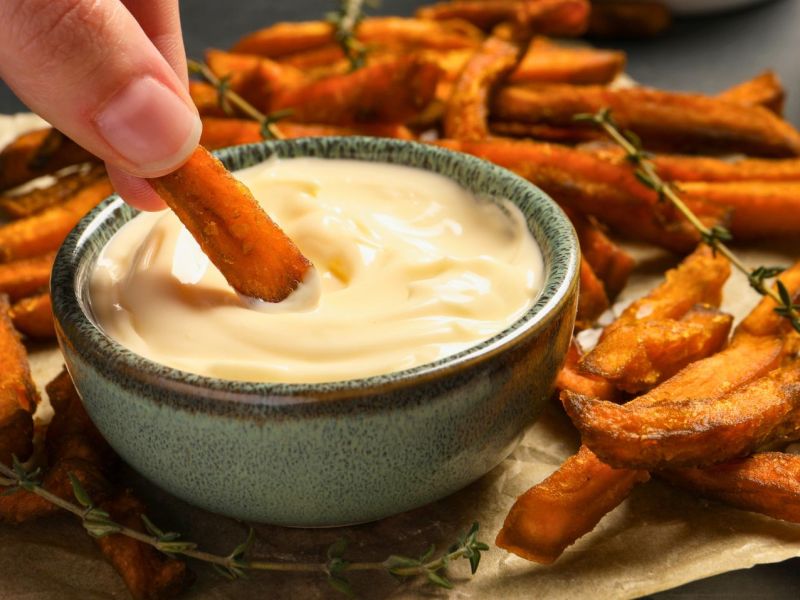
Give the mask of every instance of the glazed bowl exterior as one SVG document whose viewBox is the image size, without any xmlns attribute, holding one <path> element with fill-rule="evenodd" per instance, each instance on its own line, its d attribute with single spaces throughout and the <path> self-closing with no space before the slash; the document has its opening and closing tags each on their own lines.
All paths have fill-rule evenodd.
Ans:
<svg viewBox="0 0 800 600">
<path fill-rule="evenodd" d="M 81 220 L 57 255 L 51 284 L 57 333 L 67 366 L 94 422 L 119 455 L 140 473 L 172 494 L 210 511 L 248 520 L 295 526 L 329 526 L 374 520 L 420 506 L 450 494 L 485 474 L 509 454 L 550 396 L 555 376 L 563 361 L 573 327 L 577 295 L 578 246 L 573 229 L 564 214 L 541 191 L 515 175 L 479 159 L 425 145 L 392 140 L 349 137 L 267 142 L 221 150 L 218 155 L 230 170 L 248 167 L 275 156 L 344 158 L 409 165 L 441 173 L 485 198 L 509 197 L 521 209 L 544 257 L 544 288 L 534 306 L 521 319 L 500 334 L 457 355 L 398 373 L 326 384 L 279 384 L 236 382 L 200 376 L 159 365 L 128 350 L 107 336 L 95 322 L 89 296 L 89 278 L 103 246 L 137 212 L 114 195 Z"/>
</svg>

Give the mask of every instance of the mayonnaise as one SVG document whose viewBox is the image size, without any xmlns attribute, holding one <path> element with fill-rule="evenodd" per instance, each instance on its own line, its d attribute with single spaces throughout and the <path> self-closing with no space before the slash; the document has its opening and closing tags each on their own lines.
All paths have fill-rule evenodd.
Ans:
<svg viewBox="0 0 800 600">
<path fill-rule="evenodd" d="M 236 294 L 171 212 L 141 214 L 124 226 L 104 249 L 91 279 L 92 312 L 103 330 L 126 347 L 158 363 L 199 374 L 229 379 L 268 382 L 325 382 L 383 374 L 420 365 L 460 351 L 498 333 L 519 318 L 534 302 L 541 288 L 542 258 L 519 210 L 508 202 L 499 205 L 481 200 L 443 176 L 415 168 L 357 161 L 300 158 L 269 161 L 236 174 L 252 191 L 268 213 L 315 265 L 314 281 L 308 281 L 284 303 L 262 307 Z"/>
</svg>

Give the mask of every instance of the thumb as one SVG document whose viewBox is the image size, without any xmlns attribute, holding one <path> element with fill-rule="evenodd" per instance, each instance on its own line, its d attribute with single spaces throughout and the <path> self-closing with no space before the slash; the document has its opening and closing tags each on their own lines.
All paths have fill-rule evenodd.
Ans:
<svg viewBox="0 0 800 600">
<path fill-rule="evenodd" d="M 184 162 L 198 144 L 201 130 L 200 119 L 183 84 L 120 0 L 3 0 L 0 4 L 0 75 L 26 104 L 71 138 L 113 167 L 140 177 L 154 177 L 170 172 Z"/>
</svg>

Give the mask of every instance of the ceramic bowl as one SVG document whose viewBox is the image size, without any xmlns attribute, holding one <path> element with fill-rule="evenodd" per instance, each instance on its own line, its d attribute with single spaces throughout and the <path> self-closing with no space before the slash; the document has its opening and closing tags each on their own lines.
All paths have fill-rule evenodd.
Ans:
<svg viewBox="0 0 800 600">
<path fill-rule="evenodd" d="M 89 276 L 105 243 L 137 213 L 117 196 L 109 197 L 78 224 L 57 255 L 51 285 L 58 337 L 69 370 L 93 421 L 121 457 L 153 483 L 196 506 L 237 518 L 293 526 L 328 526 L 370 521 L 418 507 L 452 493 L 485 474 L 509 454 L 551 395 L 554 379 L 564 357 L 573 326 L 577 294 L 578 245 L 569 220 L 543 192 L 517 176 L 482 160 L 425 145 L 399 141 L 352 137 L 270 142 L 221 150 L 218 154 L 229 169 L 246 168 L 272 157 L 313 156 L 404 164 L 444 174 L 481 196 L 509 198 L 520 207 L 544 257 L 544 288 L 533 307 L 513 325 L 490 339 L 456 355 L 402 372 L 326 384 L 278 384 L 238 382 L 200 376 L 160 365 L 131 352 L 104 334 L 94 319 L 88 293 Z"/>
</svg>

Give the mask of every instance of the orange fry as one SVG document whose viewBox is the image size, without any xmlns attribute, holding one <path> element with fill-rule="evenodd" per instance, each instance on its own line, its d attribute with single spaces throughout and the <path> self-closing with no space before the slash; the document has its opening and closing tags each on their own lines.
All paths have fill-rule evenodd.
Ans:
<svg viewBox="0 0 800 600">
<path fill-rule="evenodd" d="M 55 331 L 50 294 L 47 292 L 22 299 L 11 306 L 9 314 L 15 328 L 26 337 L 41 340 L 55 339 Z"/>
<path fill-rule="evenodd" d="M 489 133 L 487 121 L 488 109 L 488 97 L 494 85 L 515 66 L 520 49 L 514 44 L 493 36 L 488 38 L 467 62 L 455 84 L 450 98 L 446 105 L 443 122 L 444 136 L 455 139 L 472 139 L 479 140 L 487 137 Z"/>
<path fill-rule="evenodd" d="M 772 70 L 767 70 L 755 77 L 730 88 L 716 96 L 722 100 L 752 106 L 762 106 L 780 116 L 782 114 L 785 97 L 785 91 L 777 75 Z"/>
<path fill-rule="evenodd" d="M 441 146 L 475 155 L 511 170 L 540 187 L 559 203 L 596 218 L 621 234 L 679 252 L 687 252 L 695 248 L 699 239 L 696 232 L 687 222 L 680 220 L 672 213 L 664 212 L 656 194 L 638 181 L 629 166 L 617 165 L 576 149 L 554 144 L 496 138 L 477 142 L 446 140 L 436 143 Z"/>
<path fill-rule="evenodd" d="M 134 600 L 147 600 L 176 597 L 188 588 L 194 580 L 194 575 L 189 571 L 185 562 L 179 559 L 168 556 L 148 545 L 120 534 L 111 535 L 94 539 L 103 554 L 122 577 Z M 124 526 L 141 532 L 145 532 L 141 517 L 146 511 L 146 506 L 128 489 L 99 504 L 101 508 L 107 511 L 114 521 Z"/>
<path fill-rule="evenodd" d="M 569 37 L 583 35 L 588 25 L 590 8 L 587 0 L 494 0 L 487 2 L 480 0 L 453 0 L 423 7 L 417 10 L 416 16 L 423 19 L 442 20 L 458 19 L 470 22 L 483 29 L 488 29 L 502 22 L 513 22 L 526 27 L 534 32 L 546 35 Z"/>
<path fill-rule="evenodd" d="M 605 378 L 624 391 L 633 393 L 646 391 L 673 375 L 690 363 L 718 352 L 726 343 L 733 318 L 729 315 L 699 304 L 680 319 L 648 319 L 617 328 L 603 338 L 596 348 L 586 355 L 581 362 L 581 368 L 591 374 Z"/>
<path fill-rule="evenodd" d="M 649 479 L 647 471 L 614 469 L 599 461 L 587 447 L 581 447 L 577 454 L 569 458 L 552 475 L 517 498 L 505 520 L 495 542 L 498 546 L 529 560 L 544 564 L 552 563 L 577 539 L 592 530 L 599 520 L 628 496 L 634 486 Z"/>
<path fill-rule="evenodd" d="M 223 118 L 228 116 L 220 105 L 217 91 L 215 87 L 208 83 L 191 80 L 189 82 L 189 92 L 193 102 L 197 108 L 201 117 L 219 117 Z"/>
<path fill-rule="evenodd" d="M 112 186 L 106 176 L 101 178 L 81 189 L 63 203 L 55 205 L 35 215 L 0 226 L 0 263 L 42 255 L 56 250 L 82 217 L 98 204 L 103 199 L 113 192 Z"/>
<path fill-rule="evenodd" d="M 11 303 L 30 295 L 48 286 L 54 256 L 53 252 L 49 254 L 7 263 L 0 264 L 0 294 L 7 294 Z"/>
<path fill-rule="evenodd" d="M 262 57 L 230 53 L 218 50 L 211 49 L 206 51 L 206 61 L 211 71 L 221 79 L 226 79 L 231 89 L 258 109 L 264 112 L 269 112 L 269 107 L 273 98 L 282 91 L 301 85 L 306 81 L 306 76 L 301 72 L 293 67 L 281 64 Z"/>
<path fill-rule="evenodd" d="M 614 299 L 624 287 L 635 264 L 634 259 L 610 240 L 595 221 L 576 212 L 567 210 L 567 214 L 572 222 L 578 236 L 582 255 L 592 268 L 598 278 L 602 281 L 609 299 Z"/>
<path fill-rule="evenodd" d="M 765 239 L 775 237 L 798 239 L 800 235 L 800 181 L 792 182 L 735 181 L 737 182 L 678 182 L 678 188 L 681 196 L 691 208 L 698 203 L 710 203 L 731 211 L 730 231 L 737 240 Z"/>
<path fill-rule="evenodd" d="M 603 284 L 597 276 L 586 259 L 582 256 L 580 267 L 580 283 L 578 305 L 576 319 L 576 327 L 583 329 L 590 327 L 604 311 L 608 309 L 609 305 L 609 301 Z"/>
<path fill-rule="evenodd" d="M 611 382 L 604 378 L 586 373 L 579 368 L 579 362 L 582 357 L 582 353 L 576 341 L 573 339 L 568 350 L 565 363 L 557 377 L 555 387 L 560 392 L 566 390 L 586 396 L 613 401 L 619 400 L 620 393 Z"/>
<path fill-rule="evenodd" d="M 630 403 L 624 406 L 572 394 L 567 405 L 567 412 L 581 432 L 583 442 L 608 464 L 619 467 L 655 469 L 707 465 L 745 455 L 772 438 L 773 434 L 800 408 L 800 361 L 796 361 L 720 398 L 686 400 L 679 395 L 653 406 Z"/>
<path fill-rule="evenodd" d="M 542 141 L 559 143 L 568 145 L 591 142 L 603 139 L 603 133 L 596 131 L 571 127 L 560 127 L 549 125 L 517 122 L 492 119 L 489 124 L 492 134 L 500 136 L 528 138 Z"/>
<path fill-rule="evenodd" d="M 344 75 L 336 75 L 284 91 L 276 96 L 270 110 L 292 109 L 291 120 L 300 122 L 345 125 L 361 122 L 378 122 L 399 123 L 407 121 L 424 110 L 433 100 L 440 72 L 436 65 L 412 55 L 373 64 Z"/>
<path fill-rule="evenodd" d="M 10 466 L 13 455 L 22 460 L 26 460 L 32 449 L 33 424 L 32 415 L 39 401 L 39 397 L 32 379 L 26 351 L 8 316 L 9 304 L 6 296 L 0 294 L 0 462 Z"/>
<path fill-rule="evenodd" d="M 696 94 L 669 92 L 641 87 L 622 89 L 611 89 L 600 86 L 574 86 L 563 84 L 539 84 L 522 86 L 511 86 L 501 89 L 495 97 L 493 116 L 501 120 L 539 123 L 557 126 L 582 126 L 574 122 L 575 115 L 597 112 L 605 107 L 611 109 L 614 119 L 622 129 L 631 129 L 644 140 L 648 150 L 724 152 L 738 152 L 763 156 L 800 156 L 800 134 L 790 125 L 760 106 L 746 106 Z"/>
<path fill-rule="evenodd" d="M 29 132 L 20 136 L 0 151 L 0 192 L 20 185 L 37 177 L 53 173 L 65 167 L 86 162 L 97 162 L 98 159 L 70 140 L 66 137 L 51 154 L 40 164 L 36 164 L 36 158 L 44 142 L 48 139 L 48 135 L 52 130 L 48 128 Z"/>
<path fill-rule="evenodd" d="M 359 25 L 356 32 L 357 39 L 371 48 L 378 47 L 445 49 L 454 49 L 475 47 L 481 42 L 482 33 L 469 23 L 462 21 L 451 21 L 440 23 L 417 19 L 394 17 L 376 17 L 363 20 Z M 333 48 L 336 43 L 334 28 L 330 23 L 319 21 L 312 22 L 280 23 L 247 35 L 234 45 L 232 52 L 259 55 L 271 58 L 291 59 L 293 55 L 319 49 L 324 47 Z"/>
<path fill-rule="evenodd" d="M 651 158 L 659 175 L 667 181 L 694 182 L 771 181 L 779 182 L 800 181 L 800 159 L 756 159 L 742 158 L 725 160 L 709 157 L 656 154 Z"/>
<path fill-rule="evenodd" d="M 613 323 L 606 327 L 603 333 L 604 338 L 620 327 L 634 324 L 642 320 L 673 319 L 682 318 L 695 304 L 704 304 L 719 307 L 722 297 L 722 288 L 730 274 L 730 263 L 720 254 L 715 255 L 707 246 L 701 245 L 675 268 L 668 271 L 665 275 L 665 281 L 649 293 L 630 304 Z"/>
<path fill-rule="evenodd" d="M 766 295 L 744 320 L 737 327 L 737 335 L 768 336 L 787 328 L 788 323 L 785 318 L 774 312 L 778 304 L 771 298 Z M 800 299 L 800 261 L 782 272 L 778 277 L 792 296 L 795 303 Z M 777 290 L 777 287 L 773 286 L 772 290 Z"/>
<path fill-rule="evenodd" d="M 304 137 L 357 135 L 403 139 L 414 139 L 412 132 L 406 127 L 402 125 L 382 124 L 360 124 L 349 127 L 283 122 L 273 125 L 282 137 L 289 139 Z M 203 117 L 203 130 L 200 144 L 211 150 L 239 144 L 257 143 L 263 140 L 260 124 L 252 120 L 238 119 L 224 119 L 212 117 Z"/>
<path fill-rule="evenodd" d="M 800 456 L 778 452 L 763 452 L 738 460 L 703 468 L 691 468 L 662 471 L 658 474 L 672 483 L 708 498 L 720 501 L 740 509 L 756 512 L 775 518 L 796 523 L 800 522 Z"/>
<path fill-rule="evenodd" d="M 24 218 L 40 212 L 49 207 L 60 203 L 72 196 L 81 188 L 103 176 L 105 172 L 104 168 L 99 165 L 87 170 L 83 170 L 60 177 L 53 183 L 45 187 L 37 188 L 20 194 L 0 196 L 0 212 L 9 219 L 15 219 Z"/>
<path fill-rule="evenodd" d="M 592 9 L 588 32 L 589 36 L 600 38 L 646 38 L 655 37 L 665 32 L 670 26 L 672 22 L 671 14 L 663 2 L 655 0 L 603 0 L 592 2 Z"/>
<path fill-rule="evenodd" d="M 266 214 L 244 185 L 238 182 L 215 157 L 200 145 L 184 165 L 171 174 L 150 180 L 157 192 L 177 215 L 233 288 L 245 295 L 272 302 L 279 302 L 291 294 L 303 280 L 311 265 L 291 241 Z"/>
<path fill-rule="evenodd" d="M 626 60 L 624 52 L 588 48 L 561 46 L 544 37 L 538 36 L 532 40 L 519 64 L 507 79 L 511 83 L 540 83 L 607 84 L 614 80 L 623 70 Z"/>
</svg>

